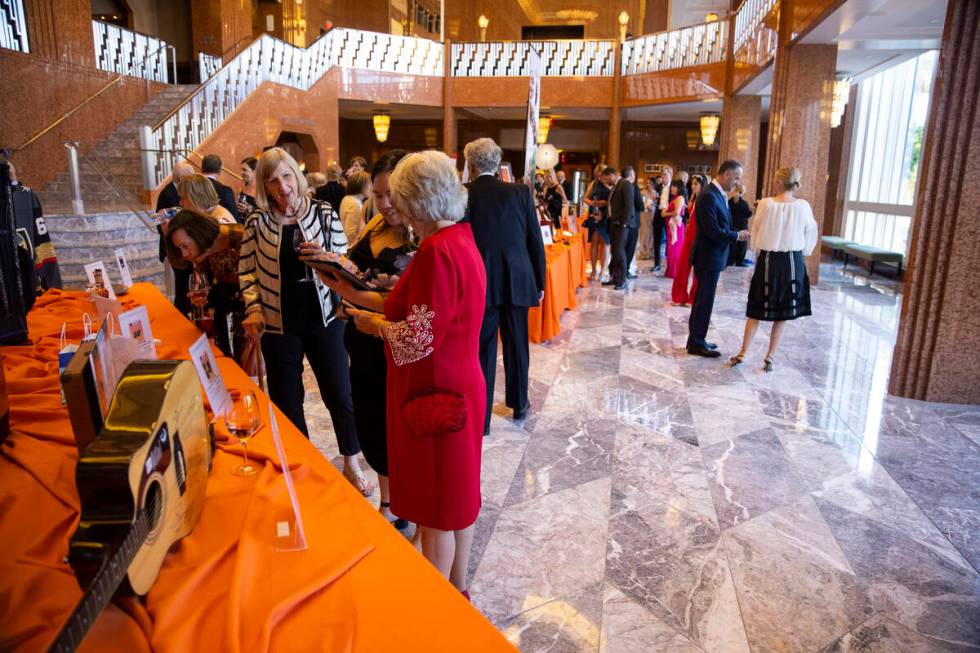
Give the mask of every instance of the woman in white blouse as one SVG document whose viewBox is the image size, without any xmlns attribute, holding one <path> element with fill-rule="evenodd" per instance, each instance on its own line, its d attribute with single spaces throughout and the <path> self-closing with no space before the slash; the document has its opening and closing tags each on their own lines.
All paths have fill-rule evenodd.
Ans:
<svg viewBox="0 0 980 653">
<path fill-rule="evenodd" d="M 773 371 L 773 357 L 786 321 L 811 315 L 810 288 L 804 258 L 812 253 L 817 243 L 818 228 L 808 201 L 794 197 L 794 191 L 800 187 L 800 171 L 795 168 L 780 168 L 775 175 L 776 187 L 783 190 L 778 196 L 761 200 L 755 215 L 750 221 L 751 242 L 757 253 L 755 268 L 748 295 L 747 317 L 741 350 L 729 360 L 732 367 L 742 363 L 761 320 L 773 322 L 768 351 L 764 360 L 766 372 Z"/>
<path fill-rule="evenodd" d="M 355 242 L 365 225 L 362 216 L 362 208 L 367 196 L 371 191 L 371 181 L 369 173 L 362 170 L 354 173 L 348 180 L 347 195 L 342 199 L 339 209 L 339 215 L 348 242 Z"/>
</svg>

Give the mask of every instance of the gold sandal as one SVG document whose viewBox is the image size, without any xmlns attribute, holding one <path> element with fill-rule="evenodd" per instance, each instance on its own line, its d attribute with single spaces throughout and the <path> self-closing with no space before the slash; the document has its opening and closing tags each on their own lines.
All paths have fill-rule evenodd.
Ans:
<svg viewBox="0 0 980 653">
<path fill-rule="evenodd" d="M 343 472 L 343 476 L 365 497 L 371 496 L 374 492 L 374 487 L 364 476 L 362 472 L 354 472 L 346 468 Z"/>
<path fill-rule="evenodd" d="M 729 367 L 735 367 L 741 364 L 744 360 L 744 355 L 740 354 L 731 357 L 729 361 Z"/>
</svg>

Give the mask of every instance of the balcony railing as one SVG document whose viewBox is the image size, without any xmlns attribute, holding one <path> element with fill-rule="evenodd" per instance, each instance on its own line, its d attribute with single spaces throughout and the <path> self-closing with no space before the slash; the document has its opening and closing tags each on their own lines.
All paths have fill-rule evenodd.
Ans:
<svg viewBox="0 0 980 653">
<path fill-rule="evenodd" d="M 744 0 L 737 11 L 735 22 L 734 46 L 735 50 L 742 48 L 755 33 L 766 17 L 776 5 L 777 0 Z"/>
<path fill-rule="evenodd" d="M 777 30 L 766 25 L 766 19 L 777 5 L 777 0 L 745 0 L 737 11 L 735 21 L 735 36 L 734 49 L 736 63 L 746 64 L 760 68 L 765 67 L 774 58 L 778 40 Z"/>
<path fill-rule="evenodd" d="M 92 25 L 96 59 L 96 67 L 102 70 L 165 83 L 168 81 L 168 50 L 171 56 L 170 62 L 173 72 L 172 83 L 176 83 L 176 62 L 175 49 L 165 41 L 99 21 L 93 20 Z"/>
<path fill-rule="evenodd" d="M 529 77 L 528 56 L 531 45 L 536 46 L 542 57 L 542 76 L 571 77 L 577 76 L 605 77 L 614 76 L 615 41 L 564 40 L 560 41 L 523 41 L 501 42 L 457 43 L 452 45 L 452 62 L 451 75 L 455 77 Z"/>
<path fill-rule="evenodd" d="M 144 183 L 148 189 L 156 188 L 170 173 L 174 162 L 173 151 L 193 151 L 254 91 L 264 82 L 273 82 L 307 91 L 331 68 L 337 65 L 373 71 L 440 77 L 443 73 L 443 46 L 439 43 L 423 39 L 335 28 L 320 38 L 304 50 L 264 34 L 211 76 L 189 97 L 154 127 L 144 127 L 139 138 L 143 155 Z"/>
<path fill-rule="evenodd" d="M 627 41 L 623 44 L 622 67 L 622 75 L 634 75 L 722 62 L 725 60 L 728 34 L 728 21 L 715 21 L 649 35 Z"/>
<path fill-rule="evenodd" d="M 0 47 L 27 53 L 29 52 L 28 36 L 23 4 L 23 0 L 0 0 Z"/>
</svg>

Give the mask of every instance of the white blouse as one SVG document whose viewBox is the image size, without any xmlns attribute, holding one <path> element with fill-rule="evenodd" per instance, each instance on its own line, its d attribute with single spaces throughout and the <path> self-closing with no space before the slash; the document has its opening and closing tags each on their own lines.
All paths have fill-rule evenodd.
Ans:
<svg viewBox="0 0 980 653">
<path fill-rule="evenodd" d="M 797 198 L 789 202 L 783 202 L 770 198 L 765 198 L 760 201 L 754 216 L 750 220 L 749 228 L 751 235 L 750 245 L 756 250 L 784 252 L 789 251 L 802 251 L 804 256 L 809 256 L 815 248 L 818 240 L 818 227 L 809 203 L 805 200 Z"/>
</svg>

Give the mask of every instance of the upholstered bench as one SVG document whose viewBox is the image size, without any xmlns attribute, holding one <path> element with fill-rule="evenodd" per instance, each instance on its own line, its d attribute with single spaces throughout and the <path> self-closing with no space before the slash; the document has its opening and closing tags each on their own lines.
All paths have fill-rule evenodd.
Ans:
<svg viewBox="0 0 980 653">
<path fill-rule="evenodd" d="M 831 251 L 831 261 L 835 258 L 837 252 L 844 250 L 845 246 L 853 244 L 853 242 L 837 236 L 821 236 L 822 245 L 828 247 Z"/>
<path fill-rule="evenodd" d="M 895 264 L 897 268 L 897 275 L 901 277 L 904 258 L 902 253 L 886 250 L 881 248 L 853 243 L 849 243 L 843 247 L 844 255 L 844 267 L 846 268 L 849 255 L 869 262 L 869 276 L 874 273 L 876 263 L 881 262 Z"/>
</svg>

